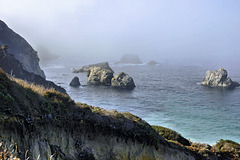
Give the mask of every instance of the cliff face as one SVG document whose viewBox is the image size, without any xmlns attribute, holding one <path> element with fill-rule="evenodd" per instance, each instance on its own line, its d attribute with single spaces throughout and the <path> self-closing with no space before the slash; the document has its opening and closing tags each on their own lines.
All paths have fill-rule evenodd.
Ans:
<svg viewBox="0 0 240 160">
<path fill-rule="evenodd" d="M 35 86 L 30 86 L 33 88 L 25 88 L 14 81 L 10 80 L 3 71 L 0 71 L 0 141 L 8 144 L 13 143 L 18 146 L 18 157 L 24 159 L 27 150 L 29 159 L 37 159 L 38 155 L 43 160 L 48 160 L 52 154 L 55 159 L 89 159 L 106 160 L 115 159 L 124 160 L 122 159 L 157 160 L 194 159 L 191 153 L 183 148 L 167 142 L 148 124 L 140 118 L 129 113 L 120 113 L 116 111 L 106 111 L 98 107 L 94 107 L 72 101 L 69 96 L 53 91 L 46 90 L 39 92 L 34 92 L 40 90 Z"/>
<path fill-rule="evenodd" d="M 45 74 L 44 73 L 40 68 L 39 63 L 39 59 L 37 53 L 26 40 L 9 28 L 8 27 L 4 22 L 0 20 L 0 44 L 7 44 L 9 47 L 9 53 L 14 55 L 16 59 L 17 59 L 22 63 L 25 70 L 41 76 L 41 77 L 45 78 Z"/>
<path fill-rule="evenodd" d="M 1 68 L 7 73 L 10 75 L 14 76 L 16 78 L 22 79 L 34 84 L 43 86 L 46 88 L 53 88 L 57 91 L 61 92 L 62 93 L 66 93 L 66 90 L 50 81 L 45 80 L 44 78 L 39 75 L 37 75 L 33 73 L 31 73 L 23 69 L 23 66 L 14 56 L 10 54 L 6 54 L 0 53 L 0 68 Z"/>
</svg>

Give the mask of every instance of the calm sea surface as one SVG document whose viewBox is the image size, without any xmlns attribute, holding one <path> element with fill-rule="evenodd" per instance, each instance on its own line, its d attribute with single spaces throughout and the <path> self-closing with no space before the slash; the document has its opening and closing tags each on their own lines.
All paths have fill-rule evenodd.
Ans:
<svg viewBox="0 0 240 160">
<path fill-rule="evenodd" d="M 205 65 L 192 66 L 190 65 L 171 65 L 161 64 L 156 66 L 138 65 L 114 65 L 110 63 L 111 68 L 117 73 L 123 71 L 132 76 L 137 87 L 131 91 L 119 90 L 104 86 L 88 86 L 85 73 L 81 73 L 75 74 L 70 72 L 72 68 L 79 68 L 83 65 L 94 63 L 72 58 L 60 58 L 42 65 L 42 67 L 48 79 L 65 88 L 70 96 L 76 101 L 108 109 L 115 109 L 122 112 L 130 112 L 142 118 L 152 125 L 158 125 L 170 128 L 178 132 L 186 138 L 196 142 L 204 142 L 213 144 L 220 139 L 230 139 L 240 143 L 240 88 L 233 90 L 224 90 L 205 87 L 199 84 L 205 76 L 206 70 L 211 69 L 219 69 L 221 66 L 217 68 L 209 68 Z M 240 82 L 240 74 L 237 69 L 238 68 L 230 67 L 227 70 L 232 80 Z M 78 76 L 82 85 L 78 88 L 74 88 L 69 86 L 70 81 L 74 76 Z"/>
</svg>

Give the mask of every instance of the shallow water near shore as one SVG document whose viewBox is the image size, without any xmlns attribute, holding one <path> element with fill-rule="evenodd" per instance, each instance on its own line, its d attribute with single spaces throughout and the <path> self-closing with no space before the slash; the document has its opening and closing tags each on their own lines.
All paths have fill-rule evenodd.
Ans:
<svg viewBox="0 0 240 160">
<path fill-rule="evenodd" d="M 79 68 L 83 65 L 94 63 L 95 62 L 88 62 L 74 58 L 60 58 L 41 65 L 48 79 L 65 88 L 70 96 L 77 102 L 86 103 L 95 106 L 101 107 L 108 110 L 113 109 L 123 112 L 130 112 L 142 118 L 152 125 L 158 125 L 170 128 L 180 133 L 184 137 L 193 141 L 198 142 L 213 144 L 220 139 L 230 139 L 240 143 L 240 87 L 233 90 L 226 90 L 204 87 L 199 84 L 205 76 L 206 69 L 219 69 L 221 66 L 217 68 L 210 68 L 205 65 L 172 65 L 162 64 L 154 66 L 140 65 L 114 65 L 110 63 L 111 68 L 117 73 L 123 71 L 132 76 L 137 87 L 132 91 L 124 90 L 120 90 L 105 86 L 88 86 L 85 73 L 81 73 L 75 74 L 70 72 L 72 68 Z M 240 75 L 235 67 L 227 68 L 229 76 L 235 81 L 240 82 Z M 74 76 L 78 76 L 82 86 L 75 88 L 69 86 L 70 81 Z"/>
</svg>

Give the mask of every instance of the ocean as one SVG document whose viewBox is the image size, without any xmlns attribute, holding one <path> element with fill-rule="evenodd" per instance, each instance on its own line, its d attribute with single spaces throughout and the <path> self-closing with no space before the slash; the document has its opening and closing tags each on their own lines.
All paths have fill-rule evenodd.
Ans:
<svg viewBox="0 0 240 160">
<path fill-rule="evenodd" d="M 137 65 L 116 65 L 110 62 L 110 66 L 115 72 L 115 74 L 123 71 L 131 76 L 136 84 L 136 88 L 132 91 L 115 89 L 108 86 L 91 86 L 87 85 L 87 78 L 85 73 L 72 73 L 72 68 L 79 68 L 84 65 L 91 64 L 96 62 L 87 61 L 83 59 L 61 57 L 57 59 L 49 61 L 41 66 L 45 73 L 48 80 L 52 81 L 66 89 L 67 92 L 73 100 L 95 106 L 110 110 L 114 109 L 121 112 L 129 112 L 140 117 L 152 125 L 157 125 L 169 128 L 179 132 L 182 136 L 195 142 L 214 144 L 221 139 L 229 139 L 240 143 L 240 87 L 233 90 L 225 90 L 201 86 L 200 83 L 203 79 L 207 70 L 216 70 L 220 68 L 210 68 L 214 66 L 199 65 L 175 64 L 175 65 L 164 63 L 154 66 L 149 66 L 145 64 Z M 240 74 L 236 67 L 227 67 L 228 73 L 232 80 L 240 83 Z M 77 88 L 70 87 L 69 84 L 74 76 L 78 76 L 80 80 L 81 86 Z"/>
</svg>

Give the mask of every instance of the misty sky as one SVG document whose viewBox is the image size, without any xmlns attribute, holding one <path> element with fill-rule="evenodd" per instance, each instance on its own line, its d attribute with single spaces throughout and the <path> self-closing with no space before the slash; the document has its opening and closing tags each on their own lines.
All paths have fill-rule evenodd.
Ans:
<svg viewBox="0 0 240 160">
<path fill-rule="evenodd" d="M 68 0 L 1 0 L 0 19 L 4 21 L 7 25 L 26 39 L 36 50 L 38 46 L 43 46 L 49 49 L 53 53 L 57 54 L 85 56 L 121 57 L 122 54 L 129 53 L 138 54 L 143 59 L 169 59 L 173 58 L 178 59 L 185 59 L 189 58 L 198 59 L 211 59 L 216 58 L 220 61 L 227 59 L 229 62 L 238 60 L 240 56 L 240 0 Z"/>
</svg>

